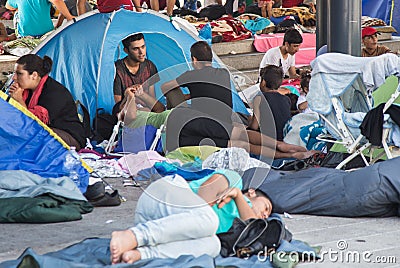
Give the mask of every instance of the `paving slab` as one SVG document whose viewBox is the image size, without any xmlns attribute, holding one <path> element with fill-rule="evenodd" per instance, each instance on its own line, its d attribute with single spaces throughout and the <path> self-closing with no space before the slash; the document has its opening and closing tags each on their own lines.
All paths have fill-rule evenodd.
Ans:
<svg viewBox="0 0 400 268">
<path fill-rule="evenodd" d="M 306 241 L 313 246 L 321 246 L 324 257 L 323 261 L 302 263 L 298 266 L 319 267 L 400 267 L 400 244 L 397 240 L 400 236 L 400 217 L 380 218 L 348 218 L 302 215 L 289 215 L 293 218 L 284 218 L 285 223 L 295 239 Z M 142 188 L 134 187 L 123 187 L 122 179 L 105 179 L 128 200 L 117 207 L 99 207 L 89 214 L 83 215 L 83 219 L 79 221 L 47 224 L 0 224 L 0 262 L 17 258 L 27 247 L 31 247 L 39 254 L 56 251 L 83 240 L 92 237 L 110 238 L 112 231 L 125 229 L 131 226 L 133 222 L 134 212 L 138 198 L 142 192 Z"/>
</svg>

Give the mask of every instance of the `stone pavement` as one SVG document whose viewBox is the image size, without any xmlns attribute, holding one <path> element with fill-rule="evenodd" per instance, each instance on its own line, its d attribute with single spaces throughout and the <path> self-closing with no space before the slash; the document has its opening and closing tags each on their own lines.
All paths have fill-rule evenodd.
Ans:
<svg viewBox="0 0 400 268">
<path fill-rule="evenodd" d="M 400 267 L 400 217 L 384 218 L 346 218 L 300 215 L 289 215 L 293 218 L 284 218 L 288 229 L 292 232 L 295 239 L 303 240 L 314 246 L 320 245 L 324 254 L 324 261 L 315 263 L 301 263 L 298 267 Z M 128 200 L 117 207 L 107 207 L 95 208 L 93 212 L 83 216 L 83 220 L 72 222 L 45 224 L 0 224 L 0 262 L 16 258 L 28 247 L 32 247 L 37 253 L 42 254 L 61 249 L 89 237 L 102 237 L 109 238 L 112 231 L 126 228 L 131 226 L 136 203 L 142 189 L 136 187 L 122 187 L 122 179 L 106 179 Z"/>
</svg>

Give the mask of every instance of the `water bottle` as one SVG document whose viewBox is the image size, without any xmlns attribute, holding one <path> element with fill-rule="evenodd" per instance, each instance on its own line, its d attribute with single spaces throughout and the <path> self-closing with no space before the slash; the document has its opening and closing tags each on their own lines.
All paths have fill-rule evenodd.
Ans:
<svg viewBox="0 0 400 268">
<path fill-rule="evenodd" d="M 64 170 L 67 176 L 69 176 L 74 182 L 78 187 L 79 184 L 79 175 L 77 170 L 80 168 L 81 164 L 80 157 L 78 153 L 76 152 L 75 147 L 71 146 L 69 151 L 66 155 L 64 165 Z"/>
</svg>

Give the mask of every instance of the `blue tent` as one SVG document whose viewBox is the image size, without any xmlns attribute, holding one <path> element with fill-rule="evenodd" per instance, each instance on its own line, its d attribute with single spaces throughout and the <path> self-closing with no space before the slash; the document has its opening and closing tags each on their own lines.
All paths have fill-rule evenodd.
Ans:
<svg viewBox="0 0 400 268">
<path fill-rule="evenodd" d="M 362 15 L 382 19 L 386 24 L 394 27 L 398 32 L 393 35 L 400 35 L 400 0 L 362 0 Z"/>
<path fill-rule="evenodd" d="M 121 40 L 132 34 L 140 32 L 144 34 L 147 48 L 147 58 L 153 61 L 159 70 L 161 81 L 156 84 L 157 97 L 161 97 L 160 85 L 164 82 L 174 78 L 191 68 L 190 59 L 190 46 L 195 42 L 201 39 L 194 34 L 184 25 L 178 21 L 170 22 L 168 17 L 151 11 L 139 13 L 122 9 L 111 13 L 100 13 L 93 11 L 78 17 L 76 22 L 70 22 L 53 33 L 32 52 L 41 56 L 48 55 L 56 63 L 50 75 L 69 89 L 75 98 L 79 100 L 87 107 L 92 118 L 97 108 L 105 108 L 109 113 L 114 105 L 113 92 L 113 82 L 115 74 L 114 62 L 118 59 L 124 57 Z M 233 96 L 234 110 L 245 114 L 249 114 L 237 93 L 233 90 Z M 214 60 L 215 65 L 219 66 L 223 63 L 215 55 Z"/>
<path fill-rule="evenodd" d="M 69 147 L 49 128 L 45 125 L 31 113 L 5 94 L 0 91 L 0 110 L 4 118 L 0 122 L 0 153 L 1 157 L 0 164 L 0 170 L 23 170 L 32 172 L 46 178 L 54 178 L 69 175 L 63 166 L 66 159 L 66 154 L 69 154 Z M 76 171 L 79 176 L 79 182 L 76 183 L 81 192 L 85 192 L 88 184 L 89 177 L 89 173 L 83 166 L 79 166 Z"/>
</svg>

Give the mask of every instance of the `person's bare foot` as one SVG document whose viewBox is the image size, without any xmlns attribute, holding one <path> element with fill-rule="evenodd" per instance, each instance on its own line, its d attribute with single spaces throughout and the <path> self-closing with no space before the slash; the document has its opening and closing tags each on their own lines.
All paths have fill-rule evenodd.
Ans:
<svg viewBox="0 0 400 268">
<path fill-rule="evenodd" d="M 122 258 L 122 262 L 126 263 L 131 264 L 141 259 L 141 255 L 139 251 L 137 250 L 131 250 L 124 252 L 121 258 Z"/>
<path fill-rule="evenodd" d="M 137 242 L 136 238 L 134 234 L 131 230 L 125 230 L 123 231 L 116 231 L 112 232 L 112 237 L 110 242 L 111 262 L 113 264 L 119 263 L 121 260 L 121 256 L 127 251 L 135 249 L 137 246 Z"/>
</svg>

